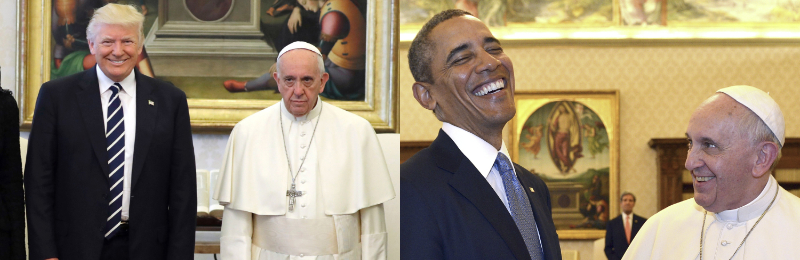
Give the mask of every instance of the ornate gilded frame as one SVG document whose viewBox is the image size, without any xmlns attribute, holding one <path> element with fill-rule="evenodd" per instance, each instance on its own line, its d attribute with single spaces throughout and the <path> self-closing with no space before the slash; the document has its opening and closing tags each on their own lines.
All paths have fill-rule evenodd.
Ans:
<svg viewBox="0 0 800 260">
<path fill-rule="evenodd" d="M 387 1 L 369 0 L 367 15 L 367 56 L 366 79 L 367 93 L 364 101 L 330 101 L 329 103 L 363 117 L 371 123 L 377 132 L 399 132 L 397 60 L 399 15 L 398 0 Z M 34 108 L 41 84 L 50 80 L 51 40 L 51 18 L 52 0 L 20 0 L 20 40 L 22 48 L 18 65 L 22 127 L 29 128 L 32 122 Z M 215 132 L 227 132 L 241 119 L 277 102 L 276 100 L 233 100 L 211 99 L 188 99 L 192 126 L 194 131 Z"/>
</svg>

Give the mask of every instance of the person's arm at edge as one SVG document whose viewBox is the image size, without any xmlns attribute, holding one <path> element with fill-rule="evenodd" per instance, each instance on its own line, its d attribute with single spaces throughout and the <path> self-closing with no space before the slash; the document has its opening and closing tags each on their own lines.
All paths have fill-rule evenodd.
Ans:
<svg viewBox="0 0 800 260">
<path fill-rule="evenodd" d="M 54 199 L 55 193 L 56 143 L 56 129 L 55 124 L 57 116 L 57 111 L 54 107 L 55 105 L 50 93 L 53 87 L 45 83 L 41 88 L 37 100 L 34 113 L 34 119 L 29 139 L 29 146 L 26 162 L 26 175 L 24 179 L 25 193 L 27 200 L 27 212 L 30 259 L 36 260 L 45 259 L 57 259 L 58 254 L 55 239 Z"/>
<path fill-rule="evenodd" d="M 175 125 L 173 129 L 172 161 L 170 166 L 169 209 L 168 221 L 169 225 L 168 242 L 168 259 L 185 259 L 193 257 L 195 242 L 196 206 L 196 169 L 189 112 L 185 93 L 181 91 L 176 103 Z"/>
</svg>

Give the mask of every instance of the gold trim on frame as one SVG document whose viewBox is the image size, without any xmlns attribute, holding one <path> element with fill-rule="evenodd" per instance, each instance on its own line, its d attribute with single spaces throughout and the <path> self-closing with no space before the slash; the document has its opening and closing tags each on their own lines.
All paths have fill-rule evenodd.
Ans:
<svg viewBox="0 0 800 260">
<path fill-rule="evenodd" d="M 399 132 L 398 93 L 398 76 L 397 61 L 399 15 L 398 0 L 387 1 L 369 0 L 367 15 L 367 36 L 366 97 L 364 101 L 330 101 L 329 103 L 358 115 L 369 121 L 377 132 L 394 133 Z M 20 11 L 25 20 L 21 26 L 22 34 L 21 41 L 24 48 L 18 67 L 21 75 L 21 108 L 23 128 L 30 128 L 37 96 L 41 85 L 50 79 L 51 41 L 51 20 L 52 0 L 21 0 Z M 227 132 L 241 119 L 278 102 L 277 100 L 249 100 L 189 99 L 188 103 L 193 131 L 214 132 Z"/>
<path fill-rule="evenodd" d="M 609 221 L 619 214 L 619 202 L 617 198 L 620 194 L 619 187 L 619 141 L 620 137 L 619 118 L 619 90 L 599 90 L 597 91 L 520 91 L 515 93 L 515 102 L 517 106 L 517 112 L 514 118 L 510 121 L 505 130 L 509 147 L 509 152 L 513 161 L 519 163 L 519 142 L 518 138 L 528 117 L 544 104 L 555 101 L 579 101 L 587 105 L 599 116 L 606 126 L 609 139 L 609 200 Z M 605 230 L 582 230 L 560 229 L 556 230 L 561 240 L 578 240 L 597 239 L 605 237 Z M 520 106 L 520 100 L 528 101 L 526 106 Z"/>
</svg>

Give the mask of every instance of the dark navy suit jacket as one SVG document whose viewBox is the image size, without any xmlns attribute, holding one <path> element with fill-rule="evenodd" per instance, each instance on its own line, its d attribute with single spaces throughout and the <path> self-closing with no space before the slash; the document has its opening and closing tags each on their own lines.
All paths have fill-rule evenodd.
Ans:
<svg viewBox="0 0 800 260">
<path fill-rule="evenodd" d="M 608 222 L 606 230 L 605 248 L 604 249 L 606 255 L 609 260 L 616 260 L 621 259 L 629 245 L 625 233 L 622 215 L 621 215 Z M 631 242 L 646 221 L 646 219 L 633 213 L 633 217 L 631 225 Z"/>
<path fill-rule="evenodd" d="M 401 165 L 401 259 L 474 259 L 478 260 L 491 259 L 511 259 L 526 260 L 531 259 L 523 239 L 512 217 L 500 199 L 483 176 L 463 154 L 449 136 L 440 130 L 439 135 L 429 147 L 422 150 Z M 561 259 L 560 245 L 552 217 L 549 190 L 541 179 L 516 164 L 515 171 L 530 200 L 544 251 L 545 259 Z"/>
<path fill-rule="evenodd" d="M 37 100 L 30 137 L 24 179 L 26 196 L 30 254 L 30 259 L 40 260 L 53 257 L 63 260 L 86 260 L 99 259 L 104 240 L 103 230 L 108 216 L 109 171 L 102 106 L 96 67 L 79 73 L 42 84 Z M 136 134 L 131 179 L 129 234 L 130 259 L 189 259 L 193 258 L 196 210 L 196 173 L 189 113 L 185 94 L 172 84 L 145 76 L 136 71 Z"/>
</svg>

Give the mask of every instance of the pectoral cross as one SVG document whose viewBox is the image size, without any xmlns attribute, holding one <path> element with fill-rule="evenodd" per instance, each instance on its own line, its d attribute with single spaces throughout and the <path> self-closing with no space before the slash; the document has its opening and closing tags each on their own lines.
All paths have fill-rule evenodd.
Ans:
<svg viewBox="0 0 800 260">
<path fill-rule="evenodd" d="M 302 191 L 297 191 L 294 183 L 292 183 L 291 188 L 292 189 L 287 190 L 286 196 L 289 197 L 289 206 L 288 210 L 292 213 L 294 205 L 295 204 L 296 198 L 301 196 L 305 193 Z"/>
</svg>

